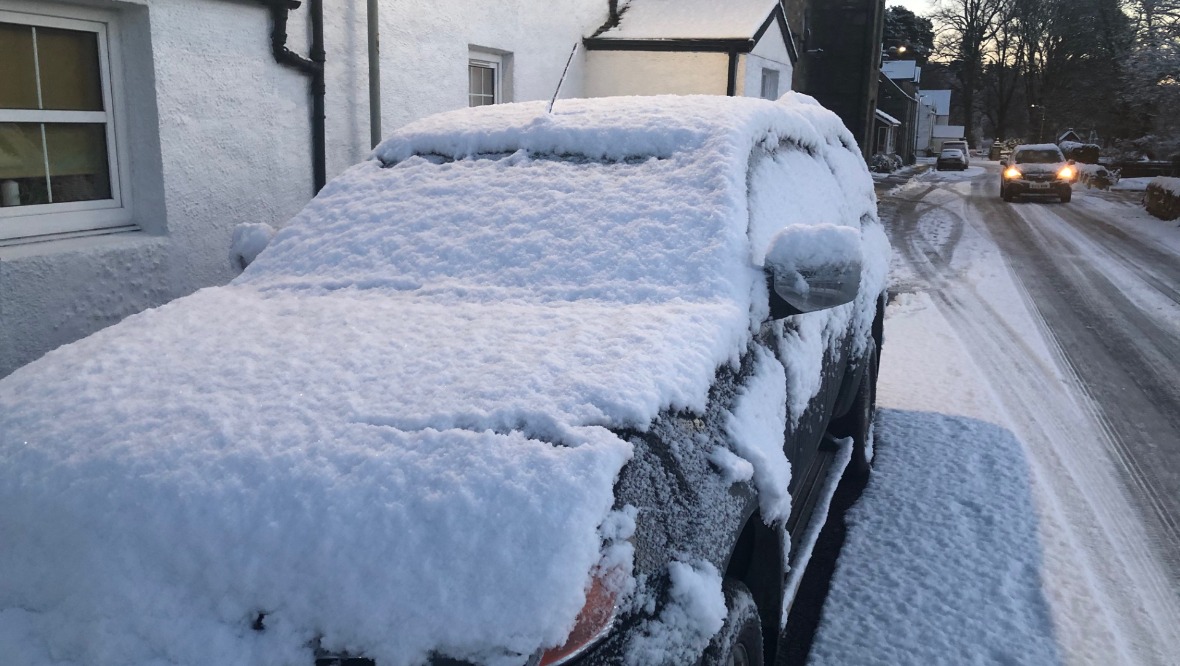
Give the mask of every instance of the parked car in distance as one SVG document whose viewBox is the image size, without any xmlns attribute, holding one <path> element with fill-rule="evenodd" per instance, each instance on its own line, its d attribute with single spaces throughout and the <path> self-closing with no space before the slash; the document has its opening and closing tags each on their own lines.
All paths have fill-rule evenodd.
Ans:
<svg viewBox="0 0 1180 666">
<path fill-rule="evenodd" d="M 1054 143 L 1017 145 L 1013 150 L 1011 157 L 1002 161 L 1000 193 L 1003 200 L 1009 202 L 1024 196 L 1055 196 L 1063 203 L 1071 201 L 1072 192 L 1071 185 L 1077 178 L 1077 169 L 1075 165 L 1067 161 L 1058 147 Z"/>
<path fill-rule="evenodd" d="M 965 162 L 969 167 L 970 161 L 970 150 L 968 142 L 965 140 L 945 140 L 941 146 L 941 150 L 953 149 L 957 149 L 961 151 Z"/>
<path fill-rule="evenodd" d="M 201 290 L 54 351 L 0 381 L 0 532 L 5 536 L 0 622 L 5 654 L 24 664 L 331 664 L 731 664 L 771 664 L 817 528 L 842 473 L 867 474 L 890 250 L 865 162 L 841 119 L 806 96 L 789 94 L 777 101 L 716 96 L 588 99 L 486 106 L 429 117 L 404 127 L 327 185 L 228 285 Z"/>
<path fill-rule="evenodd" d="M 936 161 L 936 170 L 965 170 L 968 166 L 967 161 L 961 149 L 953 148 L 944 148 L 940 154 Z"/>
</svg>

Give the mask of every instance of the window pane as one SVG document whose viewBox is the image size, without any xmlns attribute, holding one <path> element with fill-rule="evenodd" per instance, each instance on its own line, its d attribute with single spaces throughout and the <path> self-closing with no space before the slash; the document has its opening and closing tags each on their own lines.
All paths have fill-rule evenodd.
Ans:
<svg viewBox="0 0 1180 666">
<path fill-rule="evenodd" d="M 111 199 L 111 190 L 107 156 L 106 129 L 105 124 L 59 124 L 47 123 L 45 129 L 53 203 Z"/>
<path fill-rule="evenodd" d="M 42 103 L 44 109 L 98 111 L 103 110 L 97 33 L 39 27 L 36 31 L 37 51 L 40 67 Z"/>
<path fill-rule="evenodd" d="M 495 103 L 495 68 L 472 64 L 469 67 L 469 106 L 489 105 Z"/>
<path fill-rule="evenodd" d="M 49 203 L 45 169 L 45 161 L 40 123 L 0 123 L 0 205 L 8 206 Z"/>
<path fill-rule="evenodd" d="M 0 22 L 0 108 L 11 109 L 38 109 L 32 27 Z"/>
</svg>

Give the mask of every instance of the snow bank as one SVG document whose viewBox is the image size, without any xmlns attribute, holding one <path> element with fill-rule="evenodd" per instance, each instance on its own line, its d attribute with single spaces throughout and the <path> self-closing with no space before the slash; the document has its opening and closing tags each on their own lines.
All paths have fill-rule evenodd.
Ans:
<svg viewBox="0 0 1180 666">
<path fill-rule="evenodd" d="M 0 642 L 9 658 L 27 664 L 286 664 L 307 662 L 316 636 L 325 649 L 362 652 L 384 665 L 414 664 L 433 651 L 487 663 L 521 663 L 536 649 L 562 643 L 583 603 L 591 571 L 629 566 L 611 487 L 633 450 L 607 428 L 644 428 L 664 410 L 704 411 L 718 366 L 737 363 L 766 312 L 766 294 L 758 243 L 769 234 L 748 230 L 746 171 L 754 147 L 781 145 L 818 157 L 830 178 L 786 184 L 813 211 L 833 207 L 865 225 L 861 240 L 880 257 L 865 272 L 861 298 L 872 299 L 883 289 L 887 253 L 863 162 L 838 118 L 803 97 L 789 95 L 778 103 L 723 98 L 562 100 L 550 116 L 541 104 L 504 105 L 437 116 L 406 127 L 329 185 L 279 233 L 233 284 L 196 293 L 58 350 L 0 381 L 0 572 Z M 720 585 L 716 570 L 672 569 L 679 602 L 652 634 L 687 636 L 690 648 L 715 631 Z M 809 326 L 867 337 L 872 307 L 863 322 L 847 308 L 811 315 Z M 741 418 L 742 454 L 752 457 L 765 443 L 751 440 L 781 422 L 777 412 L 771 425 Z M 789 468 L 752 459 L 755 478 L 788 479 Z M 815 359 L 790 356 L 790 365 L 817 374 Z M 766 377 L 782 382 L 782 366 L 767 365 Z M 767 384 L 751 401 L 776 400 Z M 772 512 L 786 507 L 766 486 Z M 789 351 L 823 355 L 820 347 Z"/>
</svg>

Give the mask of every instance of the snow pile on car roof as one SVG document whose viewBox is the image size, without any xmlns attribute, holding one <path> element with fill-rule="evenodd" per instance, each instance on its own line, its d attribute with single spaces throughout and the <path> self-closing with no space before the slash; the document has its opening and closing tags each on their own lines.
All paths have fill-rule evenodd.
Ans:
<svg viewBox="0 0 1180 666">
<path fill-rule="evenodd" d="M 852 210 L 874 215 L 867 172 L 836 116 L 799 97 L 783 101 L 690 99 L 561 101 L 551 116 L 537 103 L 458 112 L 414 123 L 324 189 L 230 286 L 204 290 L 57 350 L 0 382 L 0 641 L 7 659 L 24 664 L 289 664 L 306 662 L 317 638 L 326 649 L 362 651 L 384 665 L 417 664 L 432 651 L 492 663 L 522 663 L 532 650 L 561 643 L 573 624 L 605 538 L 598 530 L 612 512 L 612 484 L 632 450 L 606 427 L 643 427 L 664 409 L 703 410 L 717 367 L 738 360 L 765 311 L 765 284 L 746 234 L 746 161 L 756 142 L 789 142 L 823 159 L 851 183 L 796 194 L 813 205 L 853 193 Z"/>
</svg>

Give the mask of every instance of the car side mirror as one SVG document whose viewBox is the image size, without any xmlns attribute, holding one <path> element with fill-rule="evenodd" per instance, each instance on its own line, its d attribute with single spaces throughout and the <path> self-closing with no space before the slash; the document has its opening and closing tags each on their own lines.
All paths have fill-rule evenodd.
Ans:
<svg viewBox="0 0 1180 666">
<path fill-rule="evenodd" d="M 863 261 L 860 232 L 857 228 L 827 224 L 815 225 L 793 225 L 782 230 L 772 240 L 764 262 L 770 294 L 771 318 L 776 319 L 798 314 L 818 311 L 850 303 L 855 299 L 859 290 Z"/>
</svg>

